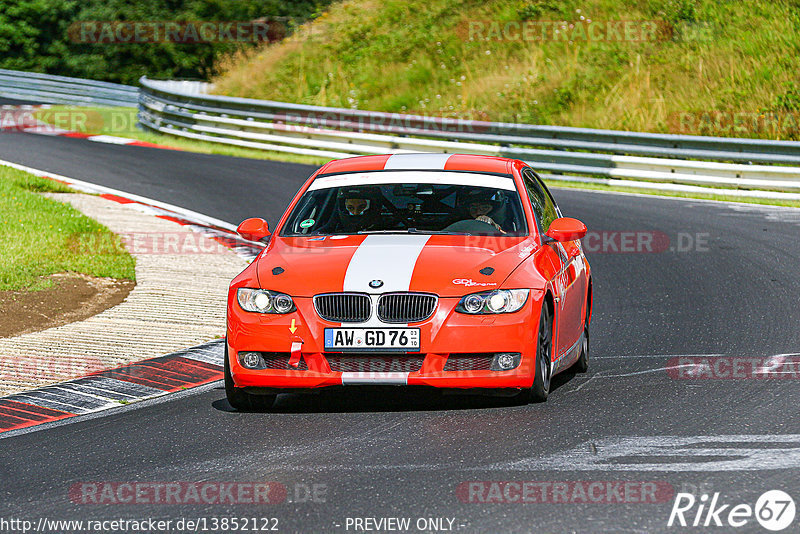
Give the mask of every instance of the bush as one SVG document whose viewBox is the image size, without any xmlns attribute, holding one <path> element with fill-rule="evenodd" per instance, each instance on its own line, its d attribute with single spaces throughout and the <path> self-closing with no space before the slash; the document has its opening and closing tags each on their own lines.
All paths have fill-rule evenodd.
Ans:
<svg viewBox="0 0 800 534">
<path fill-rule="evenodd" d="M 294 0 L 290 2 L 278 0 L 149 0 L 145 3 L 129 0 L 6 0 L 0 14 L 0 68 L 31 71 L 101 80 L 135 85 L 139 77 L 207 79 L 216 73 L 215 63 L 218 55 L 232 53 L 238 49 L 253 47 L 249 44 L 224 42 L 218 43 L 183 44 L 167 42 L 157 43 L 86 44 L 72 41 L 68 32 L 71 24 L 82 21 L 248 21 L 255 19 L 285 17 L 298 24 L 313 17 L 332 0 Z"/>
</svg>

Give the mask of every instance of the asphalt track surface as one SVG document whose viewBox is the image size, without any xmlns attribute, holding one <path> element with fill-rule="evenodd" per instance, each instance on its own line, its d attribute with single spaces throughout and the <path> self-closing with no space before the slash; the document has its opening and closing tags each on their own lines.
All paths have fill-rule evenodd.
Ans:
<svg viewBox="0 0 800 534">
<path fill-rule="evenodd" d="M 800 352 L 800 275 L 800 211 L 564 190 L 553 191 L 565 214 L 582 219 L 602 240 L 603 232 L 664 232 L 671 241 L 665 251 L 653 253 L 588 251 L 596 288 L 590 369 L 587 375 L 560 375 L 547 403 L 519 407 L 504 399 L 437 395 L 426 391 L 349 389 L 317 396 L 282 395 L 270 413 L 232 413 L 220 385 L 0 440 L 0 517 L 76 519 L 231 517 L 276 517 L 279 532 L 355 532 L 347 518 L 365 517 L 451 518 L 457 532 L 637 532 L 702 530 L 667 526 L 675 491 L 720 492 L 721 504 L 754 503 L 763 492 L 779 488 L 800 499 L 800 390 L 796 379 L 678 379 L 667 370 L 679 355 L 713 355 L 748 358 Z M 308 166 L 95 143 L 83 140 L 14 133 L 0 135 L 0 158 L 178 205 L 237 224 L 247 216 L 262 216 L 274 224 L 291 196 L 314 169 Z M 72 483 L 105 481 L 128 482 L 219 481 L 277 481 L 288 487 L 290 501 L 271 505 L 123 504 L 99 506 L 74 504 L 67 493 Z M 456 488 L 466 481 L 611 482 L 652 482 L 672 490 L 656 503 L 586 503 L 575 497 L 566 503 L 465 503 Z M 292 495 L 314 484 L 326 486 L 328 492 L 314 503 Z M 765 532 L 753 518 L 738 532 Z M 697 508 L 685 515 L 691 523 Z"/>
</svg>

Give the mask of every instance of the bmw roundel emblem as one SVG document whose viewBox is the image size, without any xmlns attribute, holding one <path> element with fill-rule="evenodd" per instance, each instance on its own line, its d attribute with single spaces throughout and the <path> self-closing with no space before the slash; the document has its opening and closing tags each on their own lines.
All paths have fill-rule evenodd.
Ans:
<svg viewBox="0 0 800 534">
<path fill-rule="evenodd" d="M 385 283 L 381 280 L 373 280 L 369 282 L 369 287 L 375 289 L 382 287 Z"/>
</svg>

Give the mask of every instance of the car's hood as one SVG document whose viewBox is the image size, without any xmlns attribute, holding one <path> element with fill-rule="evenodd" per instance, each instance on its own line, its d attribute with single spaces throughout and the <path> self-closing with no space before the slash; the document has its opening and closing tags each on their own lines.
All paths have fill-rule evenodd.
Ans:
<svg viewBox="0 0 800 534">
<path fill-rule="evenodd" d="M 373 234 L 366 236 L 337 236 L 322 238 L 290 237 L 274 237 L 267 251 L 259 258 L 257 267 L 259 282 L 263 288 L 282 291 L 294 296 L 309 297 L 321 293 L 347 291 L 378 293 L 397 291 L 412 291 L 429 292 L 444 296 L 459 296 L 472 292 L 499 287 L 512 271 L 534 251 L 535 241 L 528 237 L 494 237 L 478 236 Z"/>
</svg>

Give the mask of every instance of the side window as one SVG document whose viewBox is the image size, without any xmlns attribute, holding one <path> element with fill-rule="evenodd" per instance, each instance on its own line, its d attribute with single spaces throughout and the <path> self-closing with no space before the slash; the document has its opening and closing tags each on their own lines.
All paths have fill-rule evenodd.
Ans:
<svg viewBox="0 0 800 534">
<path fill-rule="evenodd" d="M 558 211 L 553 200 L 543 185 L 528 167 L 522 171 L 523 180 L 539 227 L 540 234 L 546 232 L 553 220 L 559 218 Z"/>
<path fill-rule="evenodd" d="M 534 176 L 541 189 L 544 191 L 548 202 L 551 206 L 552 211 L 553 210 L 555 218 L 559 218 L 563 216 L 554 198 L 542 179 L 534 173 Z"/>
</svg>

